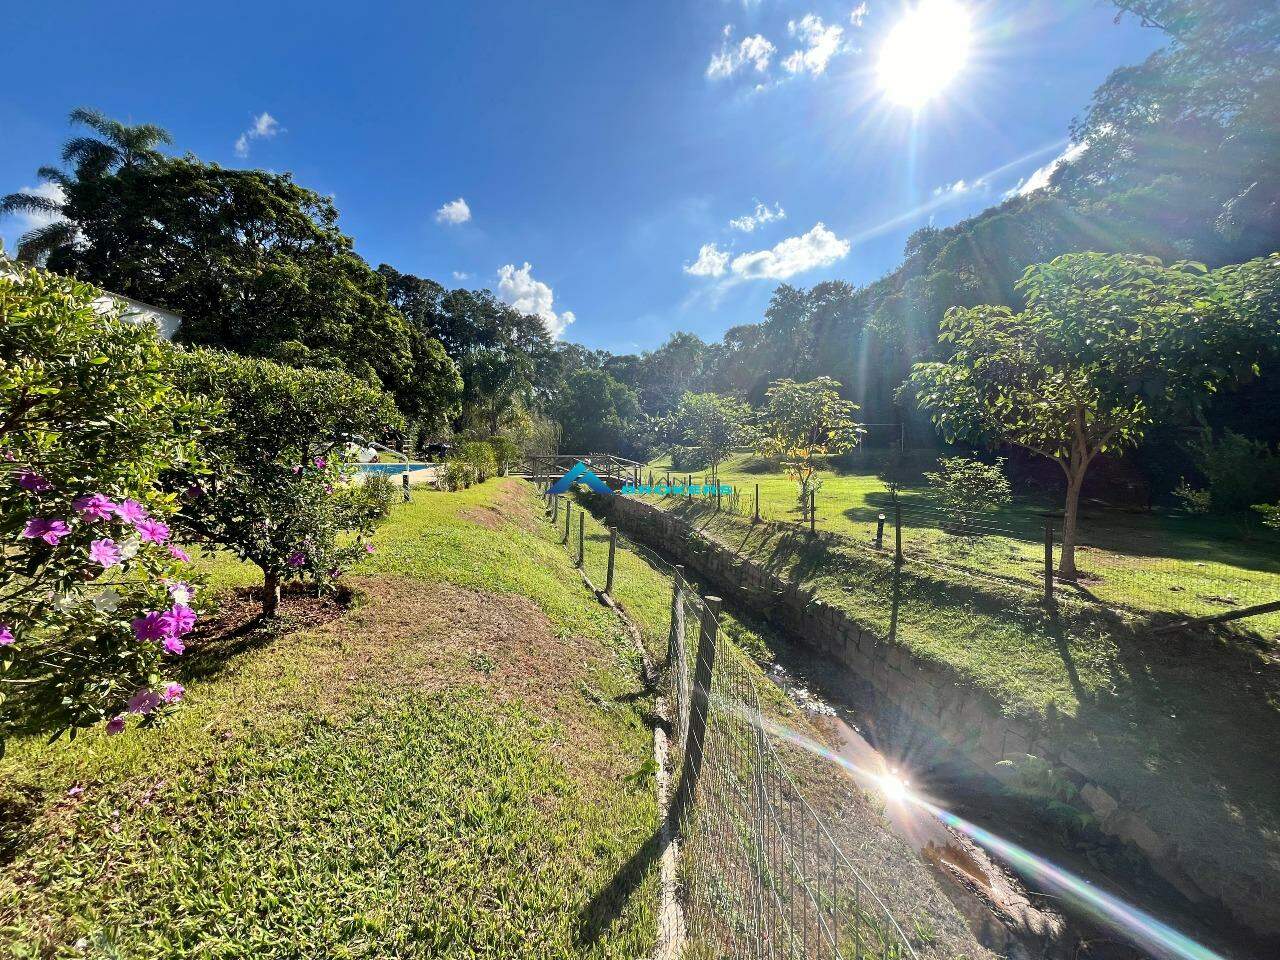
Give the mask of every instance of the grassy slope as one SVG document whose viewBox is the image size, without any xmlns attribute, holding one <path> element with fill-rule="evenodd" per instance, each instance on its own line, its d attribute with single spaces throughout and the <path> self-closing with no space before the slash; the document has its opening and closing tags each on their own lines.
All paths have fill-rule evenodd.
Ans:
<svg viewBox="0 0 1280 960">
<path fill-rule="evenodd" d="M 908 563 L 896 578 L 892 561 L 855 546 L 815 541 L 795 529 L 755 524 L 701 503 L 654 498 L 654 503 L 676 512 L 705 534 L 767 565 L 784 578 L 804 581 L 821 599 L 848 611 L 868 626 L 909 646 L 917 656 L 949 665 L 969 683 L 990 693 L 1010 715 L 1074 718 L 1072 751 L 1097 772 L 1095 777 L 1142 810 L 1151 824 L 1203 858 L 1202 872 L 1227 884 L 1252 884 L 1257 877 L 1280 877 L 1280 781 L 1274 775 L 1274 745 L 1280 737 L 1280 682 L 1270 655 L 1223 632 L 1215 637 L 1150 636 L 1134 620 L 1113 615 L 1091 604 L 1066 599 L 1051 616 L 1025 591 L 958 577 L 934 567 Z"/>
<path fill-rule="evenodd" d="M 10 832 L 0 853 L 0 938 L 12 956 L 637 956 L 652 949 L 656 884 L 652 868 L 636 873 L 637 893 L 622 904 L 608 897 L 609 883 L 655 827 L 657 811 L 646 770 L 651 744 L 633 651 L 612 615 L 592 601 L 544 525 L 530 523 L 529 497 L 498 481 L 458 494 L 425 493 L 395 513 L 379 534 L 380 549 L 355 579 L 365 602 L 330 625 L 282 634 L 217 663 L 190 649 L 187 709 L 164 729 L 109 738 L 93 732 L 70 743 L 15 742 L 0 767 L 0 808 Z M 253 579 L 240 565 L 222 560 L 206 564 L 215 588 Z"/>
<path fill-rule="evenodd" d="M 1253 525 L 1246 530 L 1234 522 L 1213 518 L 1095 509 L 1087 505 L 1082 520 L 1083 543 L 1077 560 L 1091 591 L 1104 601 L 1137 609 L 1203 615 L 1280 598 L 1280 538 Z M 1034 497 L 1019 497 L 1010 507 L 985 515 L 982 522 L 1007 532 L 975 540 L 950 536 L 938 528 L 939 517 L 922 478 L 903 491 L 905 550 L 1035 585 L 1043 574 L 1043 510 L 1061 510 L 1061 504 Z M 818 494 L 817 527 L 868 542 L 874 538 L 877 514 L 884 512 L 892 519 L 892 500 L 883 482 L 870 468 L 851 472 L 820 471 L 822 486 Z M 755 484 L 760 484 L 761 514 L 766 519 L 800 522 L 793 481 L 763 462 L 741 454 L 730 459 L 721 469 L 722 482 L 738 486 L 744 511 L 750 515 Z M 1280 636 L 1280 613 L 1252 620 L 1255 630 Z M 666 471 L 668 459 L 653 462 L 655 476 Z"/>
<path fill-rule="evenodd" d="M 824 760 L 779 744 L 788 757 L 792 774 L 801 791 L 823 813 L 844 850 L 893 913 L 899 924 L 913 935 L 921 956 L 977 959 L 992 956 L 975 942 L 964 920 L 937 887 L 929 871 L 910 846 L 890 830 L 882 816 L 881 798 L 865 796 L 839 768 Z M 665 563 L 644 548 L 620 536 L 615 558 L 614 597 L 640 629 L 652 659 L 659 664 L 666 658 L 672 584 Z M 774 721 L 810 739 L 824 743 L 828 737 L 767 678 L 755 662 L 772 660 L 772 636 L 765 625 L 745 622 L 726 608 L 720 617 L 722 645 L 719 656 L 734 656 L 755 679 L 763 711 Z M 606 581 L 609 536 L 606 528 L 591 514 L 574 503 L 567 545 L 561 548 L 575 561 L 578 555 L 578 529 L 583 517 L 584 571 L 598 590 Z M 561 511 L 554 535 L 558 543 L 565 540 L 565 518 Z"/>
</svg>

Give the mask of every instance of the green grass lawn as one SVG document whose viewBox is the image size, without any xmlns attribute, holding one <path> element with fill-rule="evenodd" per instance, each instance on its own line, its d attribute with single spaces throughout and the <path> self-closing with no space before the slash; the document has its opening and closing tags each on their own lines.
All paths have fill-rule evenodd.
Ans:
<svg viewBox="0 0 1280 960">
<path fill-rule="evenodd" d="M 636 957 L 653 950 L 657 871 L 647 863 L 625 867 L 658 824 L 651 774 L 650 702 L 639 680 L 638 657 L 615 617 L 588 594 L 546 525 L 533 522 L 534 500 L 514 481 L 493 481 L 457 494 L 422 492 L 379 530 L 376 553 L 351 577 L 358 603 L 339 618 L 318 626 L 251 633 L 230 644 L 192 642 L 184 659 L 187 707 L 163 728 L 108 737 L 96 731 L 48 745 L 39 736 L 13 741 L 0 767 L 0 953 L 14 957 Z M 251 583 L 252 571 L 220 556 L 199 560 L 213 592 Z M 620 872 L 631 896 L 616 896 Z"/>
<path fill-rule="evenodd" d="M 1076 557 L 1084 588 L 1103 602 L 1135 609 L 1201 616 L 1280 599 L 1280 537 L 1257 524 L 1160 512 L 1136 513 L 1085 504 L 1081 525 L 1081 546 Z M 919 476 L 902 491 L 904 553 L 1036 587 L 1043 580 L 1045 510 L 1060 510 L 1060 504 L 1036 497 L 1018 497 L 1011 506 L 984 515 L 980 522 L 989 535 L 978 537 L 953 536 L 942 529 L 946 517 L 930 494 L 927 483 Z M 853 472 L 820 471 L 822 485 L 817 495 L 817 528 L 846 536 L 866 546 L 874 541 L 879 513 L 886 514 L 885 543 L 893 545 L 893 496 L 872 468 Z M 746 455 L 736 455 L 720 469 L 721 482 L 738 488 L 740 512 L 750 517 L 758 484 L 762 518 L 800 524 L 795 483 L 769 464 Z M 1251 627 L 1270 636 L 1280 636 L 1280 613 L 1250 620 Z M 667 474 L 670 460 L 663 458 L 649 464 L 656 478 Z"/>
</svg>

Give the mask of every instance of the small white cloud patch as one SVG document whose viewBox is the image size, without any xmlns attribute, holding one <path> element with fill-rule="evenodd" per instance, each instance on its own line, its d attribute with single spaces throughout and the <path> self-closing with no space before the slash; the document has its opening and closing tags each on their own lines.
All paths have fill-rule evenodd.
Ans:
<svg viewBox="0 0 1280 960">
<path fill-rule="evenodd" d="M 554 295 L 551 286 L 532 277 L 530 263 L 526 262 L 518 269 L 514 264 L 506 264 L 499 269 L 498 295 L 505 302 L 522 313 L 537 316 L 542 320 L 549 334 L 554 338 L 559 338 L 567 327 L 575 321 L 576 317 L 572 311 L 565 310 L 558 313 L 553 309 Z"/>
<path fill-rule="evenodd" d="M 956 196 L 987 187 L 989 183 L 985 177 L 980 177 L 968 182 L 962 178 L 952 183 L 939 186 L 933 190 L 933 197 Z"/>
<path fill-rule="evenodd" d="M 776 220 L 784 219 L 787 215 L 779 203 L 775 203 L 772 208 L 758 200 L 752 213 L 729 220 L 729 226 L 737 230 L 748 233 L 754 231 L 755 228 Z"/>
<path fill-rule="evenodd" d="M 789 55 L 782 63 L 783 68 L 791 74 L 808 73 L 815 76 L 824 73 L 831 59 L 841 50 L 844 30 L 842 26 L 825 24 L 821 18 L 811 13 L 798 20 L 788 21 L 788 32 L 806 45 Z"/>
<path fill-rule="evenodd" d="M 703 276 L 718 277 L 724 274 L 731 256 L 728 252 L 719 250 L 716 244 L 712 242 L 701 246 L 698 257 L 693 264 L 687 264 L 683 267 L 685 273 L 695 276 Z"/>
<path fill-rule="evenodd" d="M 832 264 L 848 255 L 851 248 L 850 241 L 839 238 L 819 221 L 811 230 L 802 235 L 785 239 L 769 249 L 741 254 L 732 260 L 730 268 L 735 275 L 747 279 L 772 279 L 783 280 L 795 275 L 815 268 Z"/>
<path fill-rule="evenodd" d="M 869 6 L 867 2 L 861 2 L 850 12 L 850 22 L 853 27 L 860 28 L 869 10 Z"/>
<path fill-rule="evenodd" d="M 452 272 L 452 276 L 455 281 L 462 282 L 471 279 L 471 274 L 467 272 L 454 270 Z"/>
<path fill-rule="evenodd" d="M 16 211 L 14 215 L 18 222 L 22 233 L 48 226 L 63 219 L 60 215 L 41 211 Z M 34 186 L 24 186 L 18 192 L 50 200 L 60 205 L 65 203 L 65 192 L 59 184 L 47 181 Z"/>
<path fill-rule="evenodd" d="M 449 225 L 457 225 L 470 221 L 472 216 L 470 208 L 464 198 L 460 197 L 441 206 L 435 213 L 436 222 Z"/>
<path fill-rule="evenodd" d="M 276 119 L 265 111 L 254 118 L 252 125 L 239 136 L 234 145 L 235 155 L 243 158 L 249 156 L 251 141 L 258 139 L 270 139 L 275 137 L 282 129 Z"/>
<path fill-rule="evenodd" d="M 1081 156 L 1088 147 L 1088 141 L 1083 141 L 1075 144 L 1069 144 L 1061 154 L 1043 166 L 1037 169 L 1007 192 L 1005 196 L 1025 195 L 1049 186 L 1051 177 L 1062 165 L 1072 162 Z"/>
<path fill-rule="evenodd" d="M 757 73 L 764 74 L 768 69 L 772 58 L 776 50 L 774 44 L 762 35 L 756 34 L 743 38 L 735 47 L 731 41 L 732 26 L 725 26 L 723 33 L 724 38 L 720 52 L 714 53 L 706 71 L 706 77 L 713 79 L 726 78 L 747 67 L 753 68 Z"/>
</svg>

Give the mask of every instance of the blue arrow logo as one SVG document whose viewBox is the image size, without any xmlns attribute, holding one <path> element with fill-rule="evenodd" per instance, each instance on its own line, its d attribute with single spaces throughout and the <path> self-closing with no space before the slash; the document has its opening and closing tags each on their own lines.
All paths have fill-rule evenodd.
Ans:
<svg viewBox="0 0 1280 960">
<path fill-rule="evenodd" d="M 579 461 L 549 488 L 550 494 L 562 494 L 568 491 L 574 483 L 580 481 L 584 483 L 592 490 L 598 493 L 611 494 L 612 490 L 588 467 L 583 462 Z"/>
</svg>

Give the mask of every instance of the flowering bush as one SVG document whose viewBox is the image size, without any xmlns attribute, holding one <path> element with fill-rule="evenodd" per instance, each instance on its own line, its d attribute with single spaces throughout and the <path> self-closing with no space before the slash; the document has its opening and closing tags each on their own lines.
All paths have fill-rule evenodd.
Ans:
<svg viewBox="0 0 1280 960">
<path fill-rule="evenodd" d="M 182 551 L 172 542 L 168 520 L 173 500 L 158 491 L 160 474 L 178 464 L 189 469 L 194 443 L 204 428 L 205 410 L 176 391 L 169 373 L 173 353 L 151 327 L 121 322 L 118 309 L 95 305 L 102 291 L 40 270 L 6 267 L 0 274 L 0 545 L 0 698 L 0 741 L 20 725 L 70 732 L 106 720 L 108 732 L 120 732 L 130 713 L 151 724 L 182 695 L 182 687 L 164 677 L 195 621 Z"/>
<path fill-rule="evenodd" d="M 376 437 L 402 424 L 390 397 L 363 381 L 342 372 L 293 368 L 270 362 L 212 350 L 192 350 L 178 359 L 178 379 L 187 393 L 209 397 L 217 409 L 216 428 L 201 440 L 200 454 L 207 476 L 192 475 L 176 480 L 176 489 L 182 490 L 179 523 L 189 533 L 213 545 L 226 548 L 262 569 L 264 615 L 275 615 L 282 583 L 296 578 L 325 586 L 368 549 L 367 539 L 378 517 L 370 511 L 354 509 L 336 490 L 348 479 L 341 457 L 352 437 Z"/>
</svg>

